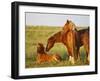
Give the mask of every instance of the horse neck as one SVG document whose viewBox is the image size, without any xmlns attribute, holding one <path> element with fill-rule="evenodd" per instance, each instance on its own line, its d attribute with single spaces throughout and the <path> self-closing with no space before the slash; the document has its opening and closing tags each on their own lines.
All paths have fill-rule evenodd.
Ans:
<svg viewBox="0 0 100 81">
<path fill-rule="evenodd" d="M 61 32 L 60 32 L 56 34 L 55 37 L 55 43 L 62 43 L 62 39 Z"/>
</svg>

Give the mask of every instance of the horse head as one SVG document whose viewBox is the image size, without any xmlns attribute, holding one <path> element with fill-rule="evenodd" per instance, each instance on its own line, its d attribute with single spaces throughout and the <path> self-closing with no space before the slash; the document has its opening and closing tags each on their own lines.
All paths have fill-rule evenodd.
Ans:
<svg viewBox="0 0 100 81">
<path fill-rule="evenodd" d="M 76 26 L 71 20 L 67 20 L 67 21 L 64 26 L 63 29 L 63 33 L 66 33 L 71 30 L 75 30 Z"/>
<path fill-rule="evenodd" d="M 55 41 L 55 37 L 53 36 L 52 36 L 48 39 L 46 47 L 46 51 L 49 51 L 54 45 Z"/>
<path fill-rule="evenodd" d="M 37 46 L 37 53 L 44 53 L 44 50 L 45 48 L 42 43 L 38 43 Z"/>
</svg>

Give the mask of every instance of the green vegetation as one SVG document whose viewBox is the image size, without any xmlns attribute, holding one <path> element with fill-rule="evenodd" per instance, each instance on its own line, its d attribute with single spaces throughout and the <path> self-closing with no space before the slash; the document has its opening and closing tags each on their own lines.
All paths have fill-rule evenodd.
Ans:
<svg viewBox="0 0 100 81">
<path fill-rule="evenodd" d="M 60 66 L 58 67 L 63 66 L 70 66 L 81 65 L 85 65 L 86 62 L 85 61 L 86 58 L 85 53 L 84 47 L 81 47 L 80 52 L 81 50 L 81 58 L 82 60 L 73 65 L 68 61 L 67 49 L 66 48 L 63 44 L 59 43 L 56 43 L 54 47 L 47 53 L 50 54 L 59 54 L 61 56 L 62 60 L 62 61 L 58 63 L 54 62 L 48 63 L 37 64 L 36 62 L 37 52 L 37 45 L 40 41 L 41 44 L 42 42 L 45 47 L 47 43 L 47 39 L 52 35 L 57 32 L 61 30 L 62 27 L 58 27 L 42 26 L 26 26 L 25 33 L 25 66 L 26 68 L 41 67 L 51 67 Z"/>
</svg>

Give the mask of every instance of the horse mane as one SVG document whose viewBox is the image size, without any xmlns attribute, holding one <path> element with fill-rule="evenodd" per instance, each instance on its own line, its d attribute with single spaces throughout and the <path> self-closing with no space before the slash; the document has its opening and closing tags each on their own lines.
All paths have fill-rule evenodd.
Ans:
<svg viewBox="0 0 100 81">
<path fill-rule="evenodd" d="M 86 32 L 89 32 L 89 28 L 86 29 L 78 30 L 79 35 L 80 35 Z"/>
</svg>

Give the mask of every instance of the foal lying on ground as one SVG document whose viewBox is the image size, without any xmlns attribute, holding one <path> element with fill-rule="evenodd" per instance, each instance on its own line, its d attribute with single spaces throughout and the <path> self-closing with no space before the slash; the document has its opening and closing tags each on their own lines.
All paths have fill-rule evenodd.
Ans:
<svg viewBox="0 0 100 81">
<path fill-rule="evenodd" d="M 56 54 L 52 54 L 51 56 L 51 54 L 47 54 L 45 51 L 45 49 L 42 43 L 38 43 L 37 50 L 37 55 L 38 53 L 37 58 L 37 63 L 52 62 L 55 61 L 56 62 L 60 62 L 61 60 L 61 59 L 60 55 Z"/>
</svg>

